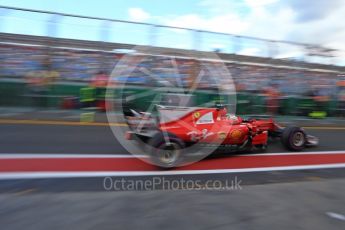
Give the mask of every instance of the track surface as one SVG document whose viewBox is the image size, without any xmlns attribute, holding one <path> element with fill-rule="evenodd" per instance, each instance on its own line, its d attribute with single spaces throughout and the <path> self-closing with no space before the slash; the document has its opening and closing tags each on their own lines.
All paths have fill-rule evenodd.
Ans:
<svg viewBox="0 0 345 230">
<path fill-rule="evenodd" d="M 149 229 L 314 229 L 342 229 L 345 223 L 344 193 L 345 187 L 345 168 L 334 168 L 280 171 L 278 170 L 266 171 L 222 173 L 212 173 L 172 175 L 167 171 L 162 175 L 127 176 L 111 175 L 57 178 L 23 179 L 12 179 L 0 180 L 0 225 L 8 229 Z M 109 127 L 103 126 L 89 126 L 14 124 L 0 124 L 0 156 L 14 156 L 21 153 L 25 156 L 36 154 L 50 157 L 54 154 L 63 158 L 65 154 L 82 154 L 96 156 L 129 155 L 126 151 L 115 139 Z M 307 132 L 321 139 L 320 147 L 305 150 L 308 152 L 323 151 L 339 151 L 337 158 L 343 158 L 345 151 L 345 129 L 312 128 Z M 231 155 L 206 160 L 195 167 L 210 166 L 206 161 L 212 162 L 217 167 L 226 162 L 247 162 L 244 156 Z M 127 187 L 133 182 L 153 181 L 155 180 L 168 181 L 168 184 L 158 183 L 156 187 Z M 173 182 L 183 180 L 197 182 L 197 186 L 177 187 L 172 188 Z M 269 146 L 268 153 L 286 152 L 278 141 Z M 0 160 L 0 171 L 9 167 L 10 162 Z M 224 190 L 208 185 L 208 181 L 216 181 Z M 118 189 L 113 184 L 125 179 L 125 185 Z M 331 160 L 325 155 L 312 159 L 322 161 Z M 41 165 L 36 163 L 28 164 L 43 168 L 47 166 L 42 160 Z M 313 154 L 308 155 L 300 161 L 308 161 Z M 81 168 L 83 167 L 82 161 L 78 161 L 74 164 Z M 291 156 L 296 159 L 302 156 Z M 55 162 L 53 158 L 49 162 Z"/>
<path fill-rule="evenodd" d="M 67 153 L 96 154 L 127 154 L 127 151 L 120 145 L 109 127 L 103 126 L 78 126 L 52 125 L 2 124 L 0 126 L 1 133 L 0 138 L 0 153 L 58 153 L 56 154 Z M 345 130 L 339 130 L 332 128 L 328 129 L 322 128 L 315 128 L 311 129 L 305 129 L 311 134 L 320 138 L 320 147 L 307 149 L 306 151 L 324 151 L 345 150 Z M 269 146 L 268 152 L 286 152 L 279 142 L 273 143 Z"/>
<path fill-rule="evenodd" d="M 273 229 L 312 229 L 316 230 L 333 229 L 343 229 L 345 223 L 344 219 L 345 181 L 337 179 L 323 181 L 282 183 L 248 186 L 243 186 L 241 190 L 227 191 L 162 191 L 118 192 L 89 192 L 37 193 L 33 190 L 27 190 L 11 194 L 0 194 L 1 208 L 0 222 L 4 229 L 10 230 L 25 229 L 29 230 L 50 229 L 73 229 L 77 230 L 96 229 L 104 230 L 109 229 L 199 229 L 256 229 L 260 230 Z"/>
<path fill-rule="evenodd" d="M 29 124 L 1 124 L 0 153 L 9 156 L 16 154 L 42 154 L 42 156 L 62 155 L 71 154 L 85 154 L 93 157 L 102 156 L 130 155 L 127 152 L 117 140 L 108 126 L 69 125 L 43 124 L 39 125 Z M 345 145 L 344 139 L 345 129 L 340 129 L 320 127 L 307 128 L 307 132 L 320 138 L 320 147 L 306 149 L 305 152 L 326 151 L 340 151 L 341 154 L 308 155 L 304 156 L 302 151 L 294 156 L 249 156 L 247 160 L 245 156 L 234 154 L 227 156 L 216 156 L 212 159 L 206 160 L 187 168 L 188 170 L 227 169 L 240 169 L 234 175 L 246 176 L 248 184 L 257 184 L 275 182 L 286 182 L 302 180 L 309 180 L 315 178 L 337 178 L 345 176 L 345 168 L 308 170 L 304 173 L 291 169 L 289 171 L 277 172 L 277 169 L 265 172 L 253 169 L 259 167 L 268 167 L 296 165 L 302 165 L 326 163 L 344 163 Z M 1 160 L 1 172 L 17 172 L 52 171 L 60 172 L 69 171 L 74 172 L 83 171 L 106 172 L 117 171 L 150 170 L 157 171 L 156 167 L 150 166 L 138 160 L 132 159 L 92 159 L 47 159 L 38 161 L 34 160 Z M 78 180 L 73 179 L 73 175 L 60 180 L 55 180 L 55 184 L 64 183 L 61 189 L 70 190 L 105 190 L 101 185 L 102 178 L 91 176 Z M 33 188 L 32 183 L 5 183 L 1 187 L 3 192 L 23 190 Z M 196 173 L 188 178 L 192 179 L 197 177 L 203 179 L 219 179 L 223 181 L 228 178 L 227 173 L 221 171 L 210 174 L 206 173 Z M 36 190 L 43 191 L 50 191 L 57 187 L 45 180 L 41 180 L 34 184 Z M 278 140 L 269 145 L 268 153 L 286 152 Z M 114 177 L 124 176 L 119 174 Z M 172 179 L 180 176 L 175 175 Z M 244 172 L 240 170 L 247 168 Z M 143 177 L 136 177 L 138 180 Z"/>
</svg>

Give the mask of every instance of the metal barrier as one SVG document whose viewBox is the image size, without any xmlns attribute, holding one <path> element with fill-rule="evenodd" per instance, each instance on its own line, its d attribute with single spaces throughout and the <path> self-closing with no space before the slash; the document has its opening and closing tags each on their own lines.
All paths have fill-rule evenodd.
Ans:
<svg viewBox="0 0 345 230">
<path fill-rule="evenodd" d="M 45 104 L 38 104 L 35 100 L 37 97 L 32 97 L 27 90 L 25 85 L 23 82 L 13 81 L 0 81 L 0 106 L 44 106 L 54 108 L 63 108 L 65 100 L 71 98 L 76 101 L 75 103 L 95 100 L 94 96 L 88 94 L 86 95 L 84 91 L 89 86 L 86 84 L 71 84 L 68 82 L 62 83 L 56 83 L 52 85 L 49 94 L 43 95 L 41 99 L 45 99 Z M 308 116 L 316 118 L 322 118 L 326 116 L 345 116 L 344 103 L 336 98 L 332 98 L 324 103 L 320 106 L 310 97 L 303 97 L 290 96 L 286 97 L 281 97 L 277 100 L 279 101 L 276 115 L 303 116 Z M 251 93 L 241 92 L 237 94 L 237 114 L 263 114 L 267 113 L 266 98 L 264 95 L 253 94 Z M 204 90 L 199 92 L 198 90 L 194 92 L 196 101 L 196 104 L 204 104 L 219 100 L 219 95 Z M 145 110 L 149 106 L 153 99 L 152 95 L 144 98 L 139 101 L 132 101 L 133 106 Z M 125 89 L 133 94 L 141 94 L 151 88 L 133 86 Z M 40 103 L 43 101 L 39 100 Z"/>
</svg>

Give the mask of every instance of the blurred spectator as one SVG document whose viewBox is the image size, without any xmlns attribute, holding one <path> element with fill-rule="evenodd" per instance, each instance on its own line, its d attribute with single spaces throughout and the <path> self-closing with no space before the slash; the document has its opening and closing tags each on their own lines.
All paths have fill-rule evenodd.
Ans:
<svg viewBox="0 0 345 230">
<path fill-rule="evenodd" d="M 92 87 L 94 91 L 95 103 L 96 107 L 104 111 L 106 110 L 105 105 L 105 99 L 106 89 L 108 85 L 109 76 L 103 71 L 99 71 L 91 80 L 90 82 L 90 86 Z"/>
<path fill-rule="evenodd" d="M 281 94 L 280 93 L 277 85 L 275 84 L 273 84 L 269 86 L 264 90 L 264 94 L 266 97 L 266 110 L 268 114 L 275 115 L 277 114 L 279 107 L 279 98 Z"/>
<path fill-rule="evenodd" d="M 29 95 L 26 95 L 32 98 L 32 101 L 35 106 L 40 107 L 47 107 L 48 105 L 48 94 L 50 90 L 50 88 L 52 84 L 59 76 L 58 72 L 52 70 L 51 66 L 50 57 L 46 56 L 43 56 L 41 65 L 36 67 L 37 70 L 31 71 L 26 74 L 26 80 L 29 91 Z"/>
<path fill-rule="evenodd" d="M 337 99 L 338 101 L 338 114 L 342 116 L 345 116 L 345 81 L 343 80 L 338 82 L 337 81 L 338 91 Z"/>
<path fill-rule="evenodd" d="M 99 88 L 104 88 L 106 87 L 108 83 L 109 77 L 104 71 L 99 71 L 91 80 L 90 84 L 92 87 Z"/>
</svg>

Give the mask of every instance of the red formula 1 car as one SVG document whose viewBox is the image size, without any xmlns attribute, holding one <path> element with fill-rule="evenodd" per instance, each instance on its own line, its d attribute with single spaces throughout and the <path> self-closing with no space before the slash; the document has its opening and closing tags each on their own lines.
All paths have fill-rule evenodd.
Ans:
<svg viewBox="0 0 345 230">
<path fill-rule="evenodd" d="M 253 150 L 253 149 L 266 150 L 269 137 L 276 138 L 280 137 L 282 144 L 288 149 L 292 151 L 300 151 L 306 147 L 311 146 L 315 146 L 319 143 L 317 138 L 306 134 L 302 128 L 296 126 L 284 128 L 280 126 L 271 118 L 260 116 L 254 118 L 246 119 L 236 116 L 228 114 L 226 108 L 202 108 L 168 107 L 158 106 L 158 110 L 159 114 L 158 118 L 153 118 L 149 113 L 140 113 L 132 110 L 133 116 L 127 117 L 127 121 L 132 130 L 126 133 L 126 140 L 139 140 L 147 144 L 151 148 L 149 151 L 153 161 L 163 167 L 173 167 L 179 165 L 183 155 L 187 155 L 190 150 L 182 151 L 196 144 L 200 147 L 204 148 L 217 146 L 217 150 L 221 149 L 226 152 L 233 152 Z"/>
</svg>

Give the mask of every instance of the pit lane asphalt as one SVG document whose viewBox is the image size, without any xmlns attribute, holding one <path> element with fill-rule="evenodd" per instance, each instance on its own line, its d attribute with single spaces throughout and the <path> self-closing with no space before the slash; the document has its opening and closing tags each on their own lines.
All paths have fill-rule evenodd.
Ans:
<svg viewBox="0 0 345 230">
<path fill-rule="evenodd" d="M 160 190 L 150 191 L 100 192 L 36 193 L 33 189 L 11 194 L 0 194 L 0 221 L 2 228 L 10 230 L 21 229 L 31 230 L 50 229 L 73 229 L 77 230 L 96 229 L 182 229 L 259 229 L 313 229 L 317 230 L 332 229 L 343 229 L 345 221 L 344 217 L 345 183 L 344 179 L 330 179 L 332 180 L 271 184 L 248 186 L 242 186 L 242 189 L 221 191 L 164 191 Z"/>
<path fill-rule="evenodd" d="M 35 154 L 128 154 L 126 150 L 121 146 L 113 135 L 110 128 L 106 126 L 48 125 L 16 124 L 0 124 L 1 133 L 0 138 L 0 154 L 32 153 Z M 219 180 L 223 183 L 230 178 L 237 176 L 247 185 L 301 181 L 326 180 L 334 178 L 345 178 L 345 169 L 341 168 L 339 169 L 324 169 L 302 170 L 283 171 L 225 174 L 227 173 L 212 174 L 173 176 L 165 176 L 165 179 L 172 181 L 181 178 L 194 180 L 198 179 L 203 183 L 208 180 L 213 179 Z M 104 177 L 90 177 L 86 178 L 71 178 L 49 179 L 21 179 L 1 181 L 0 186 L 0 193 L 28 191 L 33 189 L 38 192 L 88 191 L 104 191 L 103 183 Z M 345 150 L 345 129 L 333 129 L 317 128 L 313 127 L 312 129 L 306 129 L 307 132 L 320 138 L 320 146 L 306 149 L 305 151 L 328 151 Z M 268 153 L 287 152 L 281 145 L 279 140 L 269 145 Z M 142 177 L 130 177 L 134 180 L 152 179 L 152 176 Z M 124 177 L 117 177 L 113 179 L 120 179 Z"/>
<path fill-rule="evenodd" d="M 340 229 L 344 224 L 344 210 L 345 168 L 321 169 L 246 173 L 187 175 L 171 175 L 158 178 L 171 182 L 185 180 L 199 181 L 202 187 L 189 187 L 190 191 L 175 187 L 178 191 L 163 187 L 163 183 L 152 189 L 121 189 L 115 192 L 115 188 L 108 190 L 105 186 L 105 177 L 0 180 L 0 224 L 7 229 L 61 229 L 65 228 L 78 229 L 263 229 L 271 228 L 276 229 Z M 22 153 L 63 154 L 69 153 L 94 154 L 126 154 L 125 150 L 114 137 L 109 127 L 101 126 L 30 125 L 2 124 L 0 128 L 0 153 Z M 345 130 L 307 128 L 308 133 L 318 136 L 321 142 L 319 147 L 309 149 L 305 151 L 328 151 L 345 149 Z M 241 180 L 241 189 L 218 190 L 211 187 L 207 189 L 203 186 L 209 180 L 218 181 L 222 184 L 236 180 Z M 131 181 L 153 181 L 152 176 L 137 176 L 128 178 L 129 177 L 111 177 L 112 181 L 126 179 L 127 183 Z M 286 152 L 279 142 L 270 144 L 268 152 Z"/>
<path fill-rule="evenodd" d="M 114 136 L 110 128 L 106 126 L 90 126 L 50 125 L 13 124 L 0 124 L 0 153 L 20 153 L 75 154 L 129 154 Z M 309 148 L 304 151 L 328 151 L 345 150 L 345 129 L 319 127 L 321 128 L 314 127 L 311 129 L 306 128 L 307 132 L 320 138 L 320 145 L 315 148 Z M 279 152 L 287 152 L 278 141 L 269 144 L 268 152 L 272 153 Z"/>
</svg>

